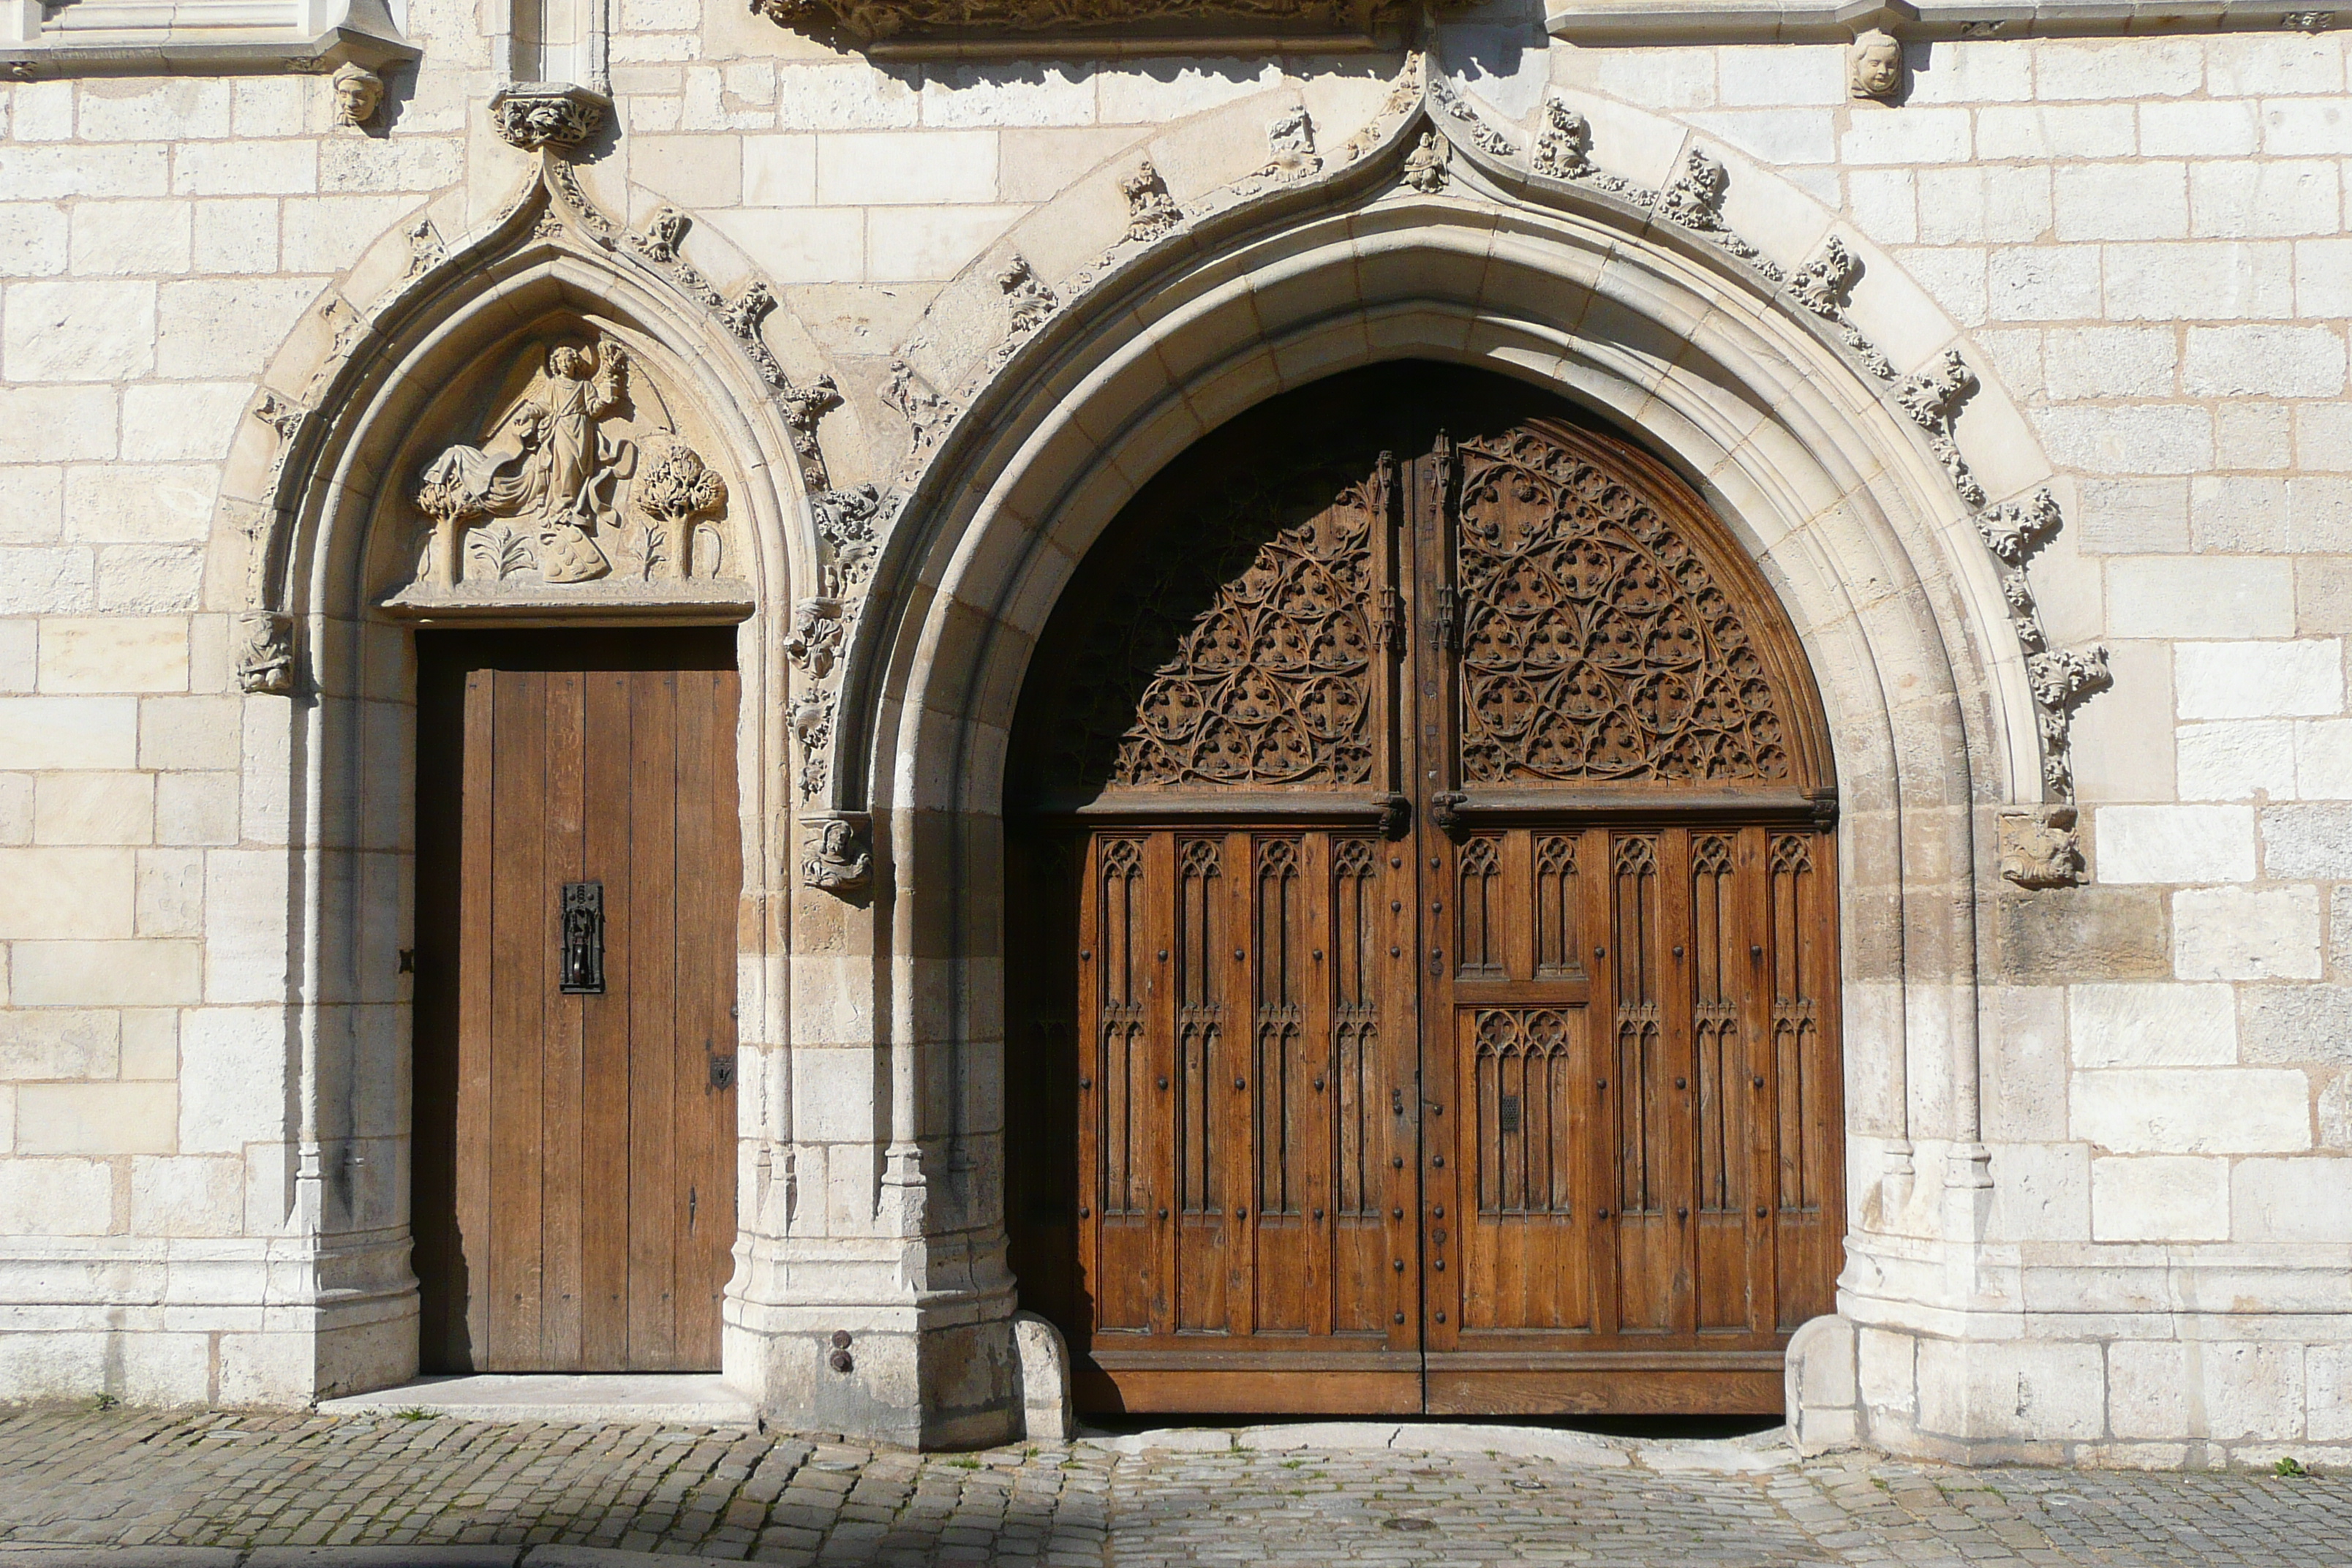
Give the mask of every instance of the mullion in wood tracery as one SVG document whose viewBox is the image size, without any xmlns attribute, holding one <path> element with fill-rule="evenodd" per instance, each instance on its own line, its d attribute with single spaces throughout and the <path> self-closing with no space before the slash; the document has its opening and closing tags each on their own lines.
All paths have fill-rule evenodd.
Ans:
<svg viewBox="0 0 2352 1568">
<path fill-rule="evenodd" d="M 1617 1059 L 1616 1069 L 1620 1157 L 1619 1209 L 1629 1214 L 1654 1212 L 1664 1206 L 1659 1163 L 1664 1136 L 1660 1108 L 1654 1103 L 1657 1064 L 1662 1046 L 1660 1001 L 1654 951 L 1659 927 L 1658 841 L 1652 837 L 1619 837 L 1613 853 L 1616 882 L 1612 951 L 1615 967 Z"/>
<path fill-rule="evenodd" d="M 1097 1081 L 1102 1085 L 1099 1139 L 1102 1189 L 1099 1200 L 1105 1214 L 1141 1214 L 1150 1203 L 1150 1138 L 1145 1121 L 1151 1102 L 1144 984 L 1146 910 L 1142 843 L 1121 838 L 1103 840 L 1100 859 L 1099 940 L 1101 944 Z"/>
<path fill-rule="evenodd" d="M 1704 1210 L 1727 1211 L 1738 1207 L 1743 1192 L 1738 1163 L 1742 1141 L 1733 1121 L 1735 1099 L 1731 1087 L 1742 1073 L 1743 1054 L 1738 1034 L 1738 986 L 1733 954 L 1738 926 L 1730 839 L 1719 834 L 1695 837 L 1691 851 L 1691 929 L 1688 944 L 1692 957 L 1693 1048 L 1696 1058 L 1698 1094 L 1697 1164 L 1699 1206 Z"/>
<path fill-rule="evenodd" d="M 1461 607 L 1459 693 L 1462 777 L 1469 784 L 1608 780 L 1783 780 L 1791 773 L 1781 697 L 1729 597 L 1696 553 L 1659 512 L 1611 474 L 1538 432 L 1520 428 L 1500 437 L 1463 442 L 1455 555 Z"/>
<path fill-rule="evenodd" d="M 1780 1207 L 1785 1211 L 1817 1209 L 1821 1205 L 1825 1151 L 1817 1146 L 1823 1133 L 1812 1110 L 1828 1086 L 1812 1081 L 1809 1068 L 1819 1047 L 1820 1004 L 1806 963 L 1804 933 L 1815 893 L 1812 851 L 1806 835 L 1774 835 L 1769 845 L 1769 948 L 1772 970 L 1771 1012 L 1779 1122 Z"/>
<path fill-rule="evenodd" d="M 1178 976 L 1178 1123 L 1174 1152 L 1178 1189 L 1185 1213 L 1213 1213 L 1220 1205 L 1213 1132 L 1216 1079 L 1221 1068 L 1223 1018 L 1220 932 L 1220 845 L 1216 839 L 1198 838 L 1181 841 L 1179 852 L 1178 945 L 1181 963 Z"/>
<path fill-rule="evenodd" d="M 1258 1210 L 1263 1214 L 1290 1214 L 1304 1185 L 1304 1171 L 1292 1168 L 1310 1152 L 1297 1123 L 1304 1119 L 1304 1108 L 1297 1103 L 1303 1047 L 1303 1011 L 1299 1003 L 1295 938 L 1301 889 L 1298 844 L 1294 839 L 1272 838 L 1258 841 L 1255 906 L 1256 962 L 1255 1058 L 1254 1068 Z"/>
<path fill-rule="evenodd" d="M 1380 1100 L 1380 1018 L 1375 985 L 1378 928 L 1375 843 L 1364 838 L 1339 838 L 1333 843 L 1334 991 L 1332 1005 L 1337 1183 L 1333 1204 L 1338 1214 L 1376 1214 L 1383 1186 L 1377 1169 L 1377 1110 Z"/>
</svg>

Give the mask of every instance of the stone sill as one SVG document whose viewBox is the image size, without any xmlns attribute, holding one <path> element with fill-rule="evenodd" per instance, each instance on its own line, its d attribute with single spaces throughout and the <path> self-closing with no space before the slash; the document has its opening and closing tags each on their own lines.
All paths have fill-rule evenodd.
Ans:
<svg viewBox="0 0 2352 1568">
<path fill-rule="evenodd" d="M 377 71 L 419 58 L 421 50 L 400 35 L 381 0 L 284 0 L 268 4 L 233 5 L 136 0 L 84 0 L 51 8 L 36 0 L 0 0 L 0 79 L 96 76 L 152 75 L 320 74 L 349 63 Z"/>
<path fill-rule="evenodd" d="M 1546 28 L 1553 37 L 1579 45 L 1848 41 L 1859 31 L 1877 26 L 1906 39 L 2011 38 L 2039 37 L 2130 36 L 2241 30 L 2318 31 L 2332 26 L 2333 13 L 2295 8 L 2274 0 L 2255 4 L 2221 0 L 1960 0 L 1916 4 L 1868 0 L 1777 3 L 1772 0 L 1583 0 L 1547 13 Z"/>
</svg>

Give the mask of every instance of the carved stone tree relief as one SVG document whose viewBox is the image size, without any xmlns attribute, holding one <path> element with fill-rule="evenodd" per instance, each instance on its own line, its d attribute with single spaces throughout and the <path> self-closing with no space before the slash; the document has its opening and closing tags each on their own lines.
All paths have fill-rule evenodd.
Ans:
<svg viewBox="0 0 2352 1568">
<path fill-rule="evenodd" d="M 394 593 L 393 604 L 571 590 L 605 598 L 665 599 L 734 576 L 726 480 L 678 430 L 667 403 L 614 336 L 590 330 L 520 349 L 491 384 L 468 400 L 478 415 L 455 420 L 457 440 L 426 444 L 406 497 L 420 521 L 413 579 Z"/>
<path fill-rule="evenodd" d="M 1766 668 L 1729 596 L 1665 518 L 1605 471 L 1539 437 L 1524 432 L 1464 446 L 1458 536 L 1462 767 L 1466 782 L 1491 784 L 1614 780 L 1774 781 L 1790 777 L 1784 717 L 1787 700 Z"/>
</svg>

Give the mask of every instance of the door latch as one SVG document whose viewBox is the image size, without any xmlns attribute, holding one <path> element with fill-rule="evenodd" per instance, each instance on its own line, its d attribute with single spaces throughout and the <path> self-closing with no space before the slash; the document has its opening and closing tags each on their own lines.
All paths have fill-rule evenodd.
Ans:
<svg viewBox="0 0 2352 1568">
<path fill-rule="evenodd" d="M 561 910 L 562 944 L 559 973 L 562 994 L 602 994 L 606 991 L 603 964 L 604 921 L 603 889 L 601 880 L 562 883 Z"/>
<path fill-rule="evenodd" d="M 737 1058 L 734 1053 L 711 1053 L 708 1058 L 708 1086 L 715 1091 L 733 1089 L 737 1082 Z"/>
</svg>

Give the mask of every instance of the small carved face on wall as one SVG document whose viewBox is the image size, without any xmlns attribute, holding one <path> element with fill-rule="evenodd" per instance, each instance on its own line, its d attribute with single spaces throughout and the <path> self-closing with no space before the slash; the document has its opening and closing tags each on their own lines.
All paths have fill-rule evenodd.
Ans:
<svg viewBox="0 0 2352 1568">
<path fill-rule="evenodd" d="M 385 91 L 384 83 L 376 74 L 355 65 L 346 64 L 337 70 L 331 79 L 338 122 L 345 126 L 361 127 L 372 122 L 380 109 Z"/>
<path fill-rule="evenodd" d="M 1898 39 L 1881 30 L 1874 29 L 1859 34 L 1849 51 L 1850 89 L 1853 98 L 1892 102 L 1900 93 L 1903 72 L 1902 47 Z"/>
</svg>

